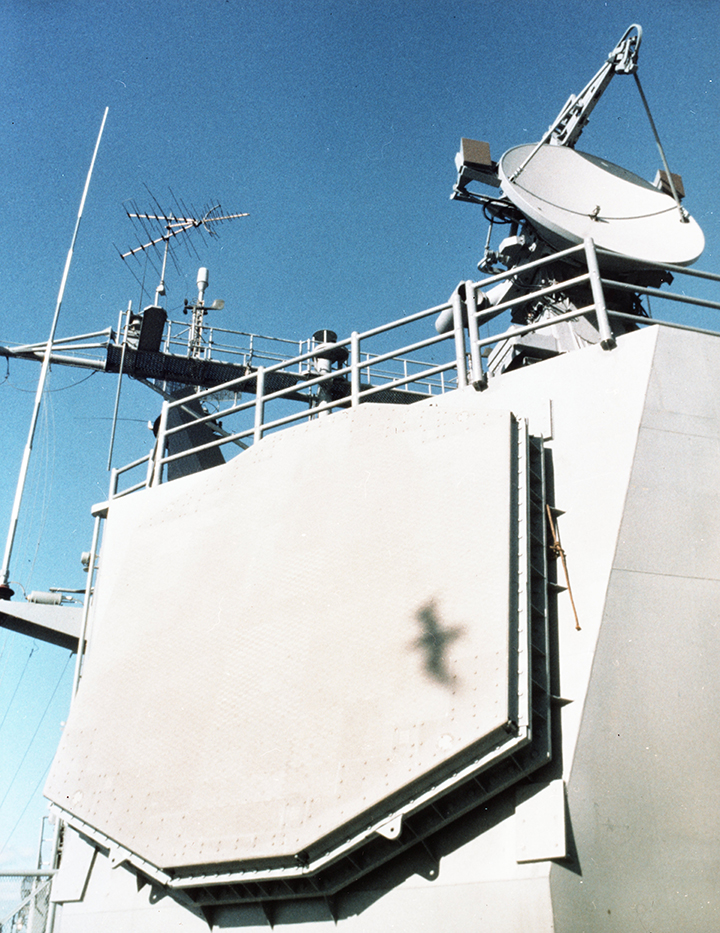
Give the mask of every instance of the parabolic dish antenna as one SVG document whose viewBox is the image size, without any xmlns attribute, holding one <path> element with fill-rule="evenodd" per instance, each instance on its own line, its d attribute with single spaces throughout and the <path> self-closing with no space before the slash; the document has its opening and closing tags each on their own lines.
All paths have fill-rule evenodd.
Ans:
<svg viewBox="0 0 720 933">
<path fill-rule="evenodd" d="M 644 263 L 689 265 L 696 261 L 704 249 L 704 236 L 698 224 L 686 214 L 684 220 L 674 199 L 640 177 L 606 160 L 560 145 L 543 144 L 522 169 L 518 171 L 535 147 L 534 143 L 511 148 L 502 157 L 497 168 L 503 192 L 538 229 L 543 238 L 556 248 L 568 248 L 591 236 L 596 246 L 620 255 L 616 258 L 601 257 L 601 264 L 625 267 Z"/>
</svg>

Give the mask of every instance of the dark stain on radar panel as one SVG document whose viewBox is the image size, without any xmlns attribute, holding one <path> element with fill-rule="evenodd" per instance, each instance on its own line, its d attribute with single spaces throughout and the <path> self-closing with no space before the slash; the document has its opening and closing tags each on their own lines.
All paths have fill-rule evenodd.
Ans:
<svg viewBox="0 0 720 933">
<path fill-rule="evenodd" d="M 416 617 L 422 628 L 422 634 L 412 645 L 425 652 L 424 668 L 439 683 L 448 684 L 454 679 L 447 668 L 447 650 L 450 644 L 462 635 L 464 630 L 460 627 L 443 627 L 442 622 L 438 617 L 437 609 L 433 599 L 417 610 Z"/>
</svg>

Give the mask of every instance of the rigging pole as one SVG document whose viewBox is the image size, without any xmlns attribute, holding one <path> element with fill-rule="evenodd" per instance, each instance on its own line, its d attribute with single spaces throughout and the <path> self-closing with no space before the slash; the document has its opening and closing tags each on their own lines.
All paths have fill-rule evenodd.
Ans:
<svg viewBox="0 0 720 933">
<path fill-rule="evenodd" d="M 14 500 L 0 577 L 0 599 L 8 600 L 15 594 L 8 584 L 10 559 L 17 527 L 19 514 L 41 402 L 50 365 L 53 343 L 79 228 L 90 183 L 106 120 L 109 108 L 106 107 L 87 176 L 81 200 L 71 243 L 66 260 L 50 332 L 45 349 L 41 371 L 36 392 L 27 441 L 25 446 Z"/>
</svg>

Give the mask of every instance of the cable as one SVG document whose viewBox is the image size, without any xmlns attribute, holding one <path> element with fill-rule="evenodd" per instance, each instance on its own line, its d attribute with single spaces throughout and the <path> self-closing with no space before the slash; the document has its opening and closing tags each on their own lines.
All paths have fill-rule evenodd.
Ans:
<svg viewBox="0 0 720 933">
<path fill-rule="evenodd" d="M 63 668 L 53 691 L 48 701 L 36 728 L 28 744 L 21 760 L 0 803 L 0 809 L 3 806 L 17 777 L 37 735 L 58 689 L 72 656 L 72 652 L 68 652 L 65 664 Z"/>
<path fill-rule="evenodd" d="M 14 692 L 9 702 L 7 710 L 0 724 L 0 730 L 1 730 L 6 720 L 14 700 L 27 668 L 30 660 L 33 654 L 37 649 L 37 645 L 33 645 L 24 666 Z"/>
<path fill-rule="evenodd" d="M 7 838 L 0 849 L 0 855 L 4 852 L 11 838 L 18 827 L 29 807 L 36 795 L 41 785 L 47 776 L 52 763 L 52 757 L 37 783 L 33 789 L 28 799 L 26 804 Z"/>
<path fill-rule="evenodd" d="M 126 264 L 133 277 L 136 281 L 140 287 L 140 307 L 142 307 L 143 301 L 143 294 L 145 289 L 144 282 L 144 273 L 143 275 L 143 279 L 141 280 L 129 264 Z"/>
<path fill-rule="evenodd" d="M 688 218 L 687 213 L 682 206 L 677 192 L 672 177 L 659 136 L 637 73 L 638 72 L 634 72 L 633 76 L 650 123 L 653 134 L 667 175 L 668 183 L 680 214 L 681 222 L 688 223 Z"/>
<path fill-rule="evenodd" d="M 612 216 L 604 214 L 599 214 L 593 218 L 601 222 L 614 221 L 630 221 L 662 216 L 676 209 L 672 206 L 644 214 L 636 215 L 624 215 Z M 586 212 L 575 210 L 551 200 L 542 197 L 536 192 L 517 184 L 517 187 L 529 194 L 538 201 L 551 206 L 568 214 L 581 217 L 590 217 L 591 215 Z M 648 187 L 656 191 L 652 185 Z M 681 209 L 684 216 L 684 208 Z"/>
<path fill-rule="evenodd" d="M 65 390 L 79 385 L 89 380 L 93 376 L 97 375 L 97 369 L 82 379 L 64 386 L 53 389 L 46 389 L 43 394 L 44 395 L 50 394 Z M 31 394 L 35 393 L 36 389 L 25 389 L 8 382 L 8 385 L 18 391 Z M 1 386 L 4 383 L 0 383 Z"/>
<path fill-rule="evenodd" d="M 0 660 L 4 657 L 4 661 L 2 669 L 0 672 L 0 685 L 2 685 L 11 653 L 8 649 L 8 644 L 10 637 L 10 631 L 6 629 L 3 643 L 0 649 Z"/>
<path fill-rule="evenodd" d="M 30 567 L 26 577 L 29 588 L 49 514 L 50 498 L 54 481 L 56 461 L 56 437 L 54 411 L 54 403 L 49 398 L 43 408 L 43 435 L 45 458 L 44 480 L 42 494 L 42 501 L 37 539 Z M 36 514 L 35 504 L 31 514 Z"/>
<path fill-rule="evenodd" d="M 31 580 L 49 511 L 49 498 L 54 479 L 55 457 L 54 404 L 52 397 L 46 397 L 43 392 L 44 402 L 38 416 L 36 432 L 37 436 L 36 447 L 38 456 L 33 465 L 33 469 L 28 471 L 27 496 L 27 520 L 19 524 L 16 547 L 18 565 L 25 568 L 22 572 L 24 581 L 23 592 L 31 588 Z"/>
<path fill-rule="evenodd" d="M 95 370 L 87 376 L 82 379 L 64 386 L 60 387 L 56 389 L 48 390 L 48 392 L 57 392 L 66 390 L 82 384 L 97 374 L 98 370 Z"/>
</svg>

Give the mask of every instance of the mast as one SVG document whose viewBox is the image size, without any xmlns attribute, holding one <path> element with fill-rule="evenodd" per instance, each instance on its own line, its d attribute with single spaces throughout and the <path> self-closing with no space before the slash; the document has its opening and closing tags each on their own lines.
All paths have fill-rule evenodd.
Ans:
<svg viewBox="0 0 720 933">
<path fill-rule="evenodd" d="M 106 107 L 88 172 L 79 208 L 71 243 L 66 260 L 48 340 L 46 345 L 32 413 L 28 435 L 21 464 L 0 576 L 0 599 L 9 600 L 15 593 L 8 584 L 10 561 L 29 464 L 40 407 L 50 365 L 53 343 L 67 280 L 86 199 L 108 112 L 110 108 Z"/>
</svg>

